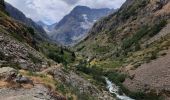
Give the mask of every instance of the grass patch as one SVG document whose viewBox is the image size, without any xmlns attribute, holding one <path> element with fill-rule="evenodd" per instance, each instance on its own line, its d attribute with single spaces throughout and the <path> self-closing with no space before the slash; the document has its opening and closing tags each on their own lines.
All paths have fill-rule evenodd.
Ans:
<svg viewBox="0 0 170 100">
<path fill-rule="evenodd" d="M 30 71 L 20 70 L 19 72 L 23 75 L 32 79 L 34 83 L 41 84 L 42 84 L 51 88 L 55 90 L 56 85 L 55 87 L 56 83 L 57 85 L 57 81 L 55 81 L 51 75 L 39 73 L 34 72 Z"/>
</svg>

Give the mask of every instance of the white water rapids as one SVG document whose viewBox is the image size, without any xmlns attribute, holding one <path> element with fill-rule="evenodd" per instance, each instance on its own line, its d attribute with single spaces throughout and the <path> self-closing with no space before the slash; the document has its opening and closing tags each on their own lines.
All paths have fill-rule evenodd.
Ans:
<svg viewBox="0 0 170 100">
<path fill-rule="evenodd" d="M 123 100 L 135 100 L 129 97 L 124 94 L 123 95 L 119 95 L 118 91 L 119 93 L 119 87 L 112 83 L 109 79 L 105 77 L 106 82 L 107 84 L 107 88 L 111 94 L 112 93 L 115 94 L 118 99 Z"/>
</svg>

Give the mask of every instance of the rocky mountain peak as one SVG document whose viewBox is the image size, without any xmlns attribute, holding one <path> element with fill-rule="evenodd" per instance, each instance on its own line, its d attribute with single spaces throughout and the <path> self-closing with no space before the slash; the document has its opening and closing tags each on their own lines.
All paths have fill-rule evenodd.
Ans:
<svg viewBox="0 0 170 100">
<path fill-rule="evenodd" d="M 64 45 L 73 45 L 79 42 L 87 36 L 87 33 L 91 27 L 92 27 L 95 22 L 104 16 L 106 16 L 113 10 L 107 9 L 109 8 L 94 9 L 84 6 L 77 6 L 57 24 L 54 31 L 53 32 L 52 36 L 51 36 L 53 40 L 58 42 Z"/>
</svg>

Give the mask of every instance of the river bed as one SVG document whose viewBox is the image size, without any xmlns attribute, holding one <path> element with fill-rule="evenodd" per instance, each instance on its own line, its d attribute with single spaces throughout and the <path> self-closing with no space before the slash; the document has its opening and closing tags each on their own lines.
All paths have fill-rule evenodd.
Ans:
<svg viewBox="0 0 170 100">
<path fill-rule="evenodd" d="M 113 83 L 107 78 L 105 77 L 106 82 L 107 86 L 107 90 L 108 89 L 110 93 L 115 94 L 118 99 L 123 100 L 136 100 L 134 99 L 133 99 L 127 96 L 123 93 L 123 95 L 119 95 L 119 87 L 117 86 Z"/>
</svg>

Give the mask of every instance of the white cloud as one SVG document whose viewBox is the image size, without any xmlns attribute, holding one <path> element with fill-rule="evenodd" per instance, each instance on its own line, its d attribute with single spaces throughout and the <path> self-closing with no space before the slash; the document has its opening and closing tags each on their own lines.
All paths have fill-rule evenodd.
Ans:
<svg viewBox="0 0 170 100">
<path fill-rule="evenodd" d="M 22 11 L 26 16 L 31 18 L 36 21 L 42 20 L 43 21 L 48 24 L 51 24 L 59 21 L 60 20 L 67 14 L 76 6 L 79 5 L 88 6 L 92 8 L 116 8 L 120 7 L 120 5 L 126 0 L 4 0 L 6 1 L 13 5 L 15 7 Z"/>
</svg>

